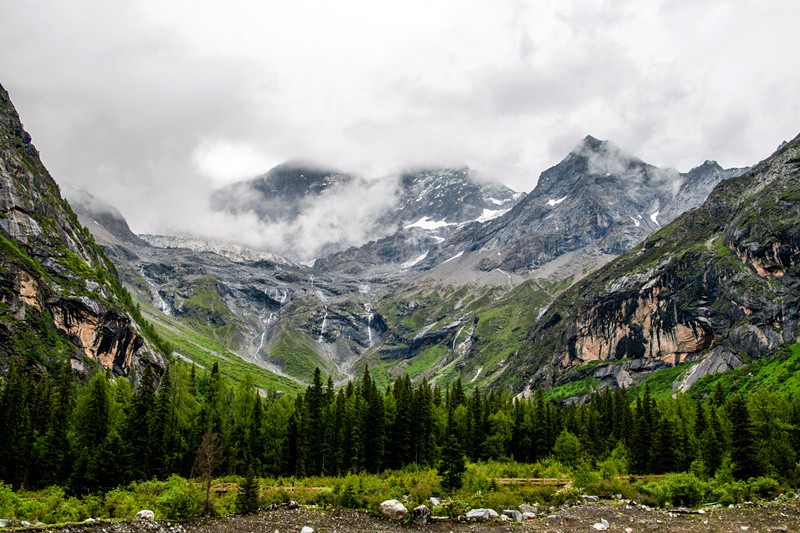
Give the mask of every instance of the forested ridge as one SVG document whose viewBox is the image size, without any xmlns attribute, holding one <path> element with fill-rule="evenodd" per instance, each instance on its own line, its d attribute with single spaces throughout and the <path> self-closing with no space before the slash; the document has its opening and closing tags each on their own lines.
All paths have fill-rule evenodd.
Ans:
<svg viewBox="0 0 800 533">
<path fill-rule="evenodd" d="M 616 475 L 686 472 L 709 478 L 721 472 L 737 480 L 766 475 L 792 485 L 798 480 L 796 461 L 800 448 L 800 397 L 780 397 L 763 388 L 750 396 L 727 392 L 720 386 L 705 398 L 686 394 L 656 401 L 646 386 L 634 396 L 624 389 L 596 391 L 584 405 L 558 405 L 547 400 L 541 390 L 528 400 L 516 400 L 508 393 L 470 389 L 457 382 L 442 388 L 424 381 L 415 385 L 404 375 L 382 391 L 366 370 L 359 379 L 338 390 L 317 371 L 305 393 L 295 396 L 258 392 L 249 379 L 233 385 L 215 366 L 208 371 L 174 363 L 155 386 L 155 376 L 148 368 L 139 376 L 111 378 L 100 369 L 85 383 L 78 382 L 67 364 L 57 376 L 33 373 L 17 360 L 5 378 L 0 397 L 0 479 L 14 487 L 33 489 L 57 484 L 76 494 L 97 493 L 138 480 L 197 475 L 196 456 L 204 436 L 216 435 L 214 453 L 220 460 L 214 474 L 270 476 L 338 476 L 353 473 L 372 473 L 407 467 L 438 468 L 444 487 L 458 487 L 464 459 L 473 462 L 492 460 L 521 462 L 556 461 L 572 469 L 589 468 Z"/>
</svg>

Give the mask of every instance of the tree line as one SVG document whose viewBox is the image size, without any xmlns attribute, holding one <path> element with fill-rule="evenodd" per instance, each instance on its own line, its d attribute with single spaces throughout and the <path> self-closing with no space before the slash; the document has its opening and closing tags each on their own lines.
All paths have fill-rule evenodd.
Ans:
<svg viewBox="0 0 800 533">
<path fill-rule="evenodd" d="M 195 366 L 172 364 L 157 386 L 154 374 L 147 368 L 139 376 L 111 378 L 100 369 L 84 384 L 75 379 L 69 363 L 55 376 L 31 372 L 21 363 L 11 364 L 0 393 L 0 479 L 19 489 L 61 485 L 78 494 L 104 491 L 130 482 L 178 474 L 188 477 L 196 474 L 198 451 L 204 439 L 213 434 L 219 456 L 218 474 L 297 477 L 383 471 L 415 465 L 439 468 L 445 486 L 458 487 L 463 461 L 508 460 L 527 463 L 555 459 L 570 467 L 596 466 L 611 457 L 618 459 L 624 474 L 648 474 L 688 471 L 711 477 L 722 468 L 737 480 L 766 475 L 794 484 L 798 479 L 797 457 L 800 452 L 800 400 L 782 398 L 762 389 L 748 397 L 727 393 L 720 387 L 705 399 L 682 395 L 656 402 L 646 385 L 634 396 L 624 389 L 596 391 L 586 403 L 561 405 L 548 401 L 540 389 L 528 399 L 518 399 L 506 392 L 465 388 L 460 380 L 443 387 L 401 376 L 383 391 L 366 370 L 360 378 L 337 390 L 331 378 L 324 380 L 318 369 L 305 393 L 292 397 L 257 391 L 250 376 L 234 385 L 215 366 L 199 373 Z"/>
</svg>

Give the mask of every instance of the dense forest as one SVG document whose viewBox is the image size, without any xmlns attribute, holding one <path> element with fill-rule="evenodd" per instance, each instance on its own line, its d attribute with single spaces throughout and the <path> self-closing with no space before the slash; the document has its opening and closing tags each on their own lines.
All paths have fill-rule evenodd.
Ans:
<svg viewBox="0 0 800 533">
<path fill-rule="evenodd" d="M 584 464 L 596 469 L 613 469 L 615 474 L 643 474 L 690 471 L 705 478 L 725 469 L 736 480 L 766 475 L 793 485 L 797 480 L 796 458 L 800 450 L 800 398 L 785 399 L 763 389 L 748 397 L 727 393 L 720 386 L 705 398 L 682 395 L 656 402 L 644 386 L 635 396 L 623 389 L 598 391 L 585 404 L 559 405 L 547 401 L 541 391 L 524 401 L 505 393 L 466 388 L 458 381 L 445 388 L 400 377 L 384 391 L 379 389 L 366 369 L 360 379 L 338 390 L 317 371 L 306 393 L 292 397 L 256 390 L 248 378 L 233 386 L 215 365 L 209 371 L 174 363 L 156 386 L 151 371 L 129 378 L 111 378 L 100 369 L 85 384 L 78 383 L 68 364 L 57 376 L 29 372 L 20 362 L 11 366 L 0 395 L 0 479 L 19 489 L 60 485 L 77 494 L 100 492 L 138 480 L 197 475 L 198 450 L 205 441 L 219 460 L 214 474 L 281 476 L 343 475 L 350 473 L 372 473 L 414 465 L 438 468 L 445 487 L 458 487 L 464 461 L 505 460 L 527 463 L 551 458 L 572 467 Z"/>
</svg>

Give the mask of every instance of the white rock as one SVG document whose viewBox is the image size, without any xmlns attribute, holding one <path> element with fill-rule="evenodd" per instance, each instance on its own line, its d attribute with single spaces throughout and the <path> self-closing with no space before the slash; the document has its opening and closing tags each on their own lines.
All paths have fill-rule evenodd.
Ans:
<svg viewBox="0 0 800 533">
<path fill-rule="evenodd" d="M 145 509 L 140 511 L 136 514 L 135 519 L 137 520 L 154 521 L 155 517 L 154 512 L 150 510 Z"/>
<path fill-rule="evenodd" d="M 395 499 L 387 500 L 381 503 L 380 506 L 381 511 L 384 515 L 393 520 L 399 521 L 404 519 L 408 512 L 407 508 L 402 503 Z"/>
<path fill-rule="evenodd" d="M 606 519 L 601 519 L 601 522 L 593 524 L 593 528 L 596 530 L 600 531 L 604 531 L 608 529 L 609 528 L 609 524 Z"/>
<path fill-rule="evenodd" d="M 432 506 L 436 506 L 440 505 L 440 501 L 439 499 L 435 497 L 431 497 L 429 500 L 429 501 Z"/>
<path fill-rule="evenodd" d="M 314 533 L 314 529 L 308 526 L 304 526 L 301 530 L 301 532 L 299 533 Z"/>
<path fill-rule="evenodd" d="M 494 519 L 499 517 L 499 513 L 498 513 L 492 509 L 488 509 L 489 514 L 490 518 Z"/>
<path fill-rule="evenodd" d="M 522 513 L 523 520 L 532 520 L 536 518 L 536 513 L 530 512 L 526 512 Z"/>
</svg>

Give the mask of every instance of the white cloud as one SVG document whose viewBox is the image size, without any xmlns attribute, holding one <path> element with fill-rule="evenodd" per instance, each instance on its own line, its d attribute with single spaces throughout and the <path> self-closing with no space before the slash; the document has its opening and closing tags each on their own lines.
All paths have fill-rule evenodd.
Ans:
<svg viewBox="0 0 800 533">
<path fill-rule="evenodd" d="M 800 48 L 799 4 L 793 0 L 673 1 L 638 2 L 579 0 L 546 3 L 463 0 L 385 2 L 300 0 L 292 2 L 154 0 L 53 2 L 30 0 L 6 5 L 0 23 L 0 76 L 55 178 L 86 189 L 119 207 L 138 231 L 228 231 L 250 241 L 274 239 L 248 221 L 226 221 L 207 211 L 207 193 L 219 184 L 263 172 L 283 160 L 302 158 L 369 176 L 382 176 L 409 164 L 464 163 L 519 190 L 531 190 L 540 171 L 556 163 L 586 134 L 610 140 L 649 163 L 686 170 L 708 158 L 727 166 L 746 166 L 768 155 L 784 139 L 796 136 L 800 117 L 800 70 L 792 68 L 791 54 Z M 316 229 L 297 233 L 304 240 Z"/>
</svg>

